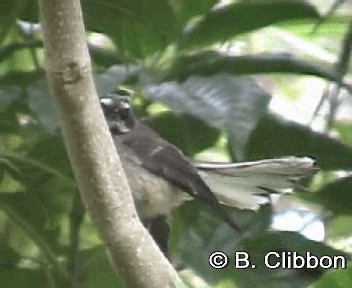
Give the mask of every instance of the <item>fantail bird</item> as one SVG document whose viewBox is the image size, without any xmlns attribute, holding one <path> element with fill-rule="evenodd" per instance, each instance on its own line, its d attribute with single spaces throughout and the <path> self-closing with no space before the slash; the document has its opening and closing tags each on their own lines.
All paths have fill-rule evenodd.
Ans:
<svg viewBox="0 0 352 288">
<path fill-rule="evenodd" d="M 187 157 L 175 146 L 159 136 L 156 132 L 142 122 L 134 115 L 127 97 L 115 93 L 111 93 L 99 99 L 129 183 L 140 219 L 151 218 L 167 214 L 190 196 L 204 203 L 211 208 L 232 227 L 238 231 L 237 226 L 226 212 L 221 204 L 239 208 L 256 210 L 263 204 L 269 201 L 268 194 L 292 191 L 295 182 L 303 177 L 311 175 L 318 170 L 314 160 L 308 157 L 289 157 L 238 163 L 213 163 L 197 162 Z"/>
</svg>

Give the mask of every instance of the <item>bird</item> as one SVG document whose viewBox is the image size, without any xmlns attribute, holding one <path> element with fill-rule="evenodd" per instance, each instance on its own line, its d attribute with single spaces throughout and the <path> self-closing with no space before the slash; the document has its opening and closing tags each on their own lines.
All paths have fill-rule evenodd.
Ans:
<svg viewBox="0 0 352 288">
<path fill-rule="evenodd" d="M 118 90 L 117 92 L 109 93 L 99 98 L 102 109 L 131 189 L 134 201 L 140 219 L 156 219 L 160 216 L 166 215 L 184 202 L 193 198 L 205 204 L 234 229 L 240 231 L 241 229 L 227 213 L 223 205 L 244 209 L 257 210 L 269 201 L 268 195 L 272 193 L 283 193 L 292 191 L 297 181 L 304 177 L 312 175 L 318 170 L 315 160 L 309 157 L 299 157 L 291 156 L 247 162 L 230 163 L 208 162 L 199 162 L 188 157 L 177 147 L 163 138 L 134 114 L 129 99 L 124 90 Z"/>
</svg>

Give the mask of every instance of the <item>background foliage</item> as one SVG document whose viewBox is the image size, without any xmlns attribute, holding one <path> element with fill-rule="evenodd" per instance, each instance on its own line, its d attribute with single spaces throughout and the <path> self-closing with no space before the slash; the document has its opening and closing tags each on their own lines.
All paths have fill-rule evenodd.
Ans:
<svg viewBox="0 0 352 288">
<path fill-rule="evenodd" d="M 311 284 L 315 287 L 350 287 L 351 267 L 344 270 L 270 270 L 261 265 L 255 270 L 235 270 L 231 266 L 221 271 L 212 269 L 208 263 L 208 255 L 217 249 L 232 254 L 236 251 L 247 251 L 258 260 L 269 250 L 310 252 L 316 255 L 345 255 L 350 259 L 352 218 L 350 170 L 352 166 L 351 77 L 350 57 L 352 38 L 352 5 L 346 1 L 227 1 L 221 5 L 213 0 L 146 1 L 136 0 L 81 0 L 94 67 L 96 85 L 100 94 L 110 92 L 122 84 L 137 91 L 133 101 L 136 112 L 165 137 L 178 146 L 189 156 L 210 160 L 246 160 L 291 155 L 308 155 L 315 158 L 322 170 L 315 178 L 306 180 L 307 190 L 279 200 L 257 212 L 230 210 L 245 231 L 244 235 L 236 234 L 197 203 L 190 202 L 175 210 L 172 216 L 172 232 L 170 243 L 172 261 L 191 287 L 303 287 Z M 121 280 L 110 268 L 102 243 L 89 218 L 85 215 L 79 199 L 55 114 L 55 105 L 44 78 L 42 39 L 35 0 L 2 0 L 0 4 L 0 277 L 1 287 L 65 287 L 69 284 L 76 287 L 121 287 Z"/>
</svg>

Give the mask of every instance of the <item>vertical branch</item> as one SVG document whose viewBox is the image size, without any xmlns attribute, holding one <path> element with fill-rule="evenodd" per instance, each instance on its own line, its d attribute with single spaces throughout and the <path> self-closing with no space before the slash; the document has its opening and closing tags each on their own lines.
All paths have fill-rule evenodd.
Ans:
<svg viewBox="0 0 352 288">
<path fill-rule="evenodd" d="M 119 270 L 129 287 L 168 287 L 173 285 L 178 279 L 177 273 L 160 251 L 137 217 L 136 211 L 128 184 L 106 123 L 104 119 L 96 93 L 91 72 L 91 64 L 86 42 L 80 0 L 40 0 L 40 6 L 44 36 L 44 45 L 46 56 L 46 73 L 49 84 L 55 95 L 58 107 L 58 114 L 65 142 L 83 203 L 89 214 L 97 226 L 106 243 L 113 263 Z"/>
</svg>

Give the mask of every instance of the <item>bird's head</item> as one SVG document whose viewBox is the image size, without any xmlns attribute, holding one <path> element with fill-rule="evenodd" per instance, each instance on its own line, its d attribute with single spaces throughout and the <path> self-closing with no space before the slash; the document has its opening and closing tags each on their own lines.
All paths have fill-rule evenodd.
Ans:
<svg viewBox="0 0 352 288">
<path fill-rule="evenodd" d="M 110 93 L 104 96 L 100 97 L 100 103 L 102 108 L 111 133 L 116 134 L 125 134 L 129 132 L 134 127 L 135 123 L 135 118 L 133 113 L 131 107 L 129 100 L 125 93 L 120 91 Z"/>
</svg>

